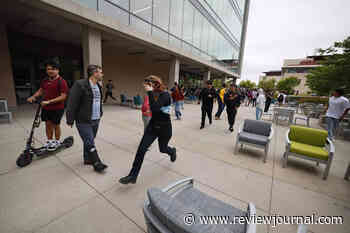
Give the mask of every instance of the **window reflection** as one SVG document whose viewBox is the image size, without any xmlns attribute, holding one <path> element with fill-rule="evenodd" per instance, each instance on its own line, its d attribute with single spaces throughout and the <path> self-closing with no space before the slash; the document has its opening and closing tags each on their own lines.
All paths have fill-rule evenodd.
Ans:
<svg viewBox="0 0 350 233">
<path fill-rule="evenodd" d="M 169 18 L 170 4 L 169 0 L 153 0 L 153 24 L 158 26 L 166 31 L 168 31 L 169 23 Z"/>
<path fill-rule="evenodd" d="M 136 15 L 145 20 L 151 23 L 152 17 L 152 0 L 132 0 L 130 1 L 131 7 L 131 12 Z"/>
<path fill-rule="evenodd" d="M 170 33 L 171 33 L 179 37 L 180 38 L 182 38 L 182 31 L 183 13 L 183 0 L 172 0 L 171 3 L 170 22 Z"/>
<path fill-rule="evenodd" d="M 126 12 L 128 11 L 123 10 L 116 6 L 112 4 L 107 1 L 101 1 L 100 9 L 99 10 L 105 15 L 107 15 L 115 18 L 123 24 L 126 25 L 130 24 L 129 23 L 129 13 Z"/>
<path fill-rule="evenodd" d="M 194 8 L 191 3 L 187 0 L 185 0 L 184 3 L 184 19 L 183 26 L 184 24 L 183 31 L 183 40 L 184 40 L 192 44 L 193 38 L 192 39 L 193 34 L 193 30 L 194 12 Z"/>
</svg>

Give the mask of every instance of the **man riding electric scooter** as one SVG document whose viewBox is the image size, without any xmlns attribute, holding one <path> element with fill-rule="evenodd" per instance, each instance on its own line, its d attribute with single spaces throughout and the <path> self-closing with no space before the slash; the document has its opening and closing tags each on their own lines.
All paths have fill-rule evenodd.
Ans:
<svg viewBox="0 0 350 233">
<path fill-rule="evenodd" d="M 57 149 L 60 144 L 61 130 L 60 125 L 61 119 L 64 113 L 64 103 L 67 97 L 68 90 L 68 86 L 66 81 L 59 75 L 59 62 L 51 61 L 46 64 L 46 69 L 47 77 L 42 81 L 40 85 L 40 89 L 32 96 L 26 101 L 33 103 L 38 97 L 43 97 L 43 101 L 41 103 L 42 107 L 41 118 L 42 121 L 45 121 L 46 125 L 46 130 L 47 142 L 45 145 L 48 151 L 53 151 Z M 55 135 L 55 139 L 53 139 L 54 133 Z"/>
</svg>

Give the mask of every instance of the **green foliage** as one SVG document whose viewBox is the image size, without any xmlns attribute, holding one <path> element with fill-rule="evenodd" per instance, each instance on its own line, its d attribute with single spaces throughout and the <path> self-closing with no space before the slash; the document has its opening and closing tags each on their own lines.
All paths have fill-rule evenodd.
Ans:
<svg viewBox="0 0 350 233">
<path fill-rule="evenodd" d="M 294 94 L 294 88 L 300 84 L 300 80 L 296 77 L 288 77 L 283 79 L 282 79 L 278 82 L 276 86 L 277 90 L 281 92 L 282 91 L 288 95 Z"/>
<path fill-rule="evenodd" d="M 259 82 L 258 87 L 263 89 L 265 91 L 274 91 L 275 89 L 276 84 L 276 80 L 275 79 L 271 79 L 267 80 L 263 79 L 260 81 Z"/>
<path fill-rule="evenodd" d="M 319 95 L 327 95 L 333 90 L 337 88 L 343 88 L 345 89 L 350 87 L 350 36 L 341 42 L 335 42 L 334 45 L 326 49 L 319 49 L 318 51 L 320 55 L 327 55 L 326 61 L 322 62 L 322 66 L 312 70 L 307 76 L 306 84 L 308 85 L 311 90 Z"/>
<path fill-rule="evenodd" d="M 256 83 L 249 80 L 242 80 L 239 84 L 240 87 L 248 88 L 251 89 L 256 88 Z"/>
<path fill-rule="evenodd" d="M 213 87 L 216 89 L 221 89 L 222 88 L 223 80 L 221 79 L 214 79 L 213 82 Z"/>
</svg>

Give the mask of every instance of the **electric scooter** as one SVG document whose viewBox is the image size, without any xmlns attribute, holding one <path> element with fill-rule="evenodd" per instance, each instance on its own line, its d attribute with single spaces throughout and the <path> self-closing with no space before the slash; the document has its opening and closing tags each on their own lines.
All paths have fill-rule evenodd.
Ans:
<svg viewBox="0 0 350 233">
<path fill-rule="evenodd" d="M 35 116 L 30 133 L 30 135 L 28 139 L 27 140 L 25 149 L 20 155 L 17 159 L 16 163 L 18 167 L 24 167 L 28 165 L 32 162 L 34 155 L 38 158 L 44 157 L 55 154 L 56 153 L 64 149 L 68 148 L 72 146 L 74 142 L 74 140 L 73 136 L 70 136 L 64 139 L 56 149 L 52 151 L 51 150 L 49 151 L 46 146 L 35 148 L 33 144 L 34 140 L 33 139 L 34 134 L 34 130 L 40 126 L 41 120 L 41 111 L 42 107 L 41 104 L 41 100 L 37 100 L 35 103 L 39 104 L 38 105 L 35 115 Z"/>
</svg>

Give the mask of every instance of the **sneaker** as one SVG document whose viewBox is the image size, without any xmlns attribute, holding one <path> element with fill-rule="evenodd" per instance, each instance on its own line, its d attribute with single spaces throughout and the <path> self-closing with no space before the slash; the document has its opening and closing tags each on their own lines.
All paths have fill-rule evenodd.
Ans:
<svg viewBox="0 0 350 233">
<path fill-rule="evenodd" d="M 177 156 L 176 152 L 176 148 L 173 148 L 172 154 L 170 156 L 170 160 L 171 162 L 175 162 Z"/>
<path fill-rule="evenodd" d="M 52 151 L 56 150 L 57 147 L 56 140 L 50 140 L 50 141 L 47 148 L 48 151 Z"/>
<path fill-rule="evenodd" d="M 128 184 L 130 183 L 135 184 L 137 179 L 136 177 L 129 175 L 121 178 L 120 177 L 119 183 L 124 184 Z"/>
<path fill-rule="evenodd" d="M 44 147 L 48 148 L 47 149 L 51 146 L 52 140 L 47 140 L 45 144 L 44 143 Z"/>
<path fill-rule="evenodd" d="M 204 127 L 204 125 L 202 125 L 201 124 L 200 129 L 203 129 Z"/>
<path fill-rule="evenodd" d="M 231 132 L 233 132 L 234 131 L 232 127 L 230 127 L 229 130 Z"/>
</svg>

